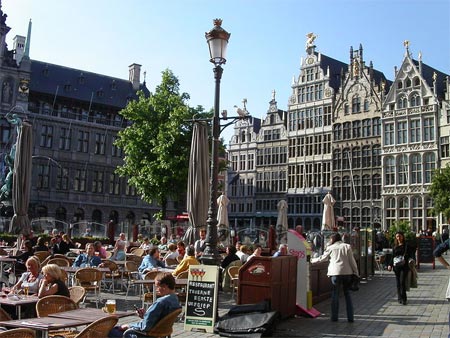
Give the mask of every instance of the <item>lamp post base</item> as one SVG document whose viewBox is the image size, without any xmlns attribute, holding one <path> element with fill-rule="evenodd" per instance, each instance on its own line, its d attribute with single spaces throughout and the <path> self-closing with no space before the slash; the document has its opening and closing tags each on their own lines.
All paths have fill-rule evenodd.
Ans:
<svg viewBox="0 0 450 338">
<path fill-rule="evenodd" d="M 206 265 L 215 266 L 219 266 L 222 260 L 220 255 L 218 254 L 214 255 L 208 254 L 204 254 L 199 259 L 202 264 Z"/>
</svg>

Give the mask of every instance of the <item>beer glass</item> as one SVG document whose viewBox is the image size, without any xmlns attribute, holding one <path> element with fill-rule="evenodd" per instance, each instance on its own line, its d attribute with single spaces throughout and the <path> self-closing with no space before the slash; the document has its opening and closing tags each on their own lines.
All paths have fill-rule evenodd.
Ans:
<svg viewBox="0 0 450 338">
<path fill-rule="evenodd" d="M 107 313 L 112 314 L 114 314 L 116 311 L 116 301 L 114 300 L 107 300 L 106 305 L 106 309 Z"/>
</svg>

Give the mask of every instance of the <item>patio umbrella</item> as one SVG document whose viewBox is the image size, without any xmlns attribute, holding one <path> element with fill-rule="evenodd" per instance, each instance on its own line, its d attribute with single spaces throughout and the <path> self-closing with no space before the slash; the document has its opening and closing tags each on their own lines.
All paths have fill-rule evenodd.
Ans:
<svg viewBox="0 0 450 338">
<path fill-rule="evenodd" d="M 323 212 L 322 226 L 322 230 L 332 230 L 335 226 L 335 222 L 334 209 L 333 207 L 336 201 L 333 197 L 330 192 L 328 192 L 322 201 L 324 205 Z"/>
<path fill-rule="evenodd" d="M 209 162 L 208 139 L 208 125 L 203 122 L 195 122 L 194 125 L 191 146 L 189 165 L 187 193 L 187 209 L 189 220 L 189 226 L 182 240 L 188 245 L 194 245 L 196 238 L 196 229 L 206 225 L 206 221 L 208 216 L 209 186 Z"/>
<path fill-rule="evenodd" d="M 229 223 L 228 216 L 227 207 L 230 201 L 229 200 L 226 195 L 222 194 L 222 195 L 218 197 L 217 202 L 218 208 L 217 217 L 219 233 L 224 233 L 225 240 L 224 241 L 221 237 L 220 239 L 228 244 L 229 244 Z"/>
<path fill-rule="evenodd" d="M 280 243 L 286 244 L 287 242 L 287 232 L 288 228 L 287 213 L 288 205 L 286 201 L 287 200 L 280 200 L 277 205 L 278 213 L 276 229 L 277 239 L 278 244 L 282 244 Z"/>
<path fill-rule="evenodd" d="M 32 165 L 32 127 L 30 123 L 24 120 L 23 122 L 17 126 L 18 134 L 16 145 L 16 150 L 14 162 L 14 168 L 12 190 L 12 202 L 14 214 L 10 223 L 10 233 L 29 235 L 31 230 L 31 225 L 28 216 L 28 208 L 30 196 Z"/>
</svg>

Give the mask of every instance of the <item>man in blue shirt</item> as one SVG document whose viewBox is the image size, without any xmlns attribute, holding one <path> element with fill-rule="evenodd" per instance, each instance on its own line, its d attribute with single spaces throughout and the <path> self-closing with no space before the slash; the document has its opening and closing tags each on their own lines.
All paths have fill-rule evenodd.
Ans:
<svg viewBox="0 0 450 338">
<path fill-rule="evenodd" d="M 155 279 L 155 284 L 160 297 L 150 306 L 146 312 L 143 308 L 137 310 L 137 313 L 142 320 L 138 322 L 114 327 L 109 334 L 109 337 L 138 338 L 147 337 L 146 332 L 153 328 L 160 320 L 172 312 L 180 308 L 181 306 L 177 296 L 175 293 L 175 278 L 170 274 L 166 274 L 160 273 Z"/>
<path fill-rule="evenodd" d="M 145 256 L 141 264 L 138 269 L 138 270 L 142 277 L 148 272 L 154 269 L 161 268 L 165 268 L 165 264 L 164 262 L 160 260 L 160 253 L 159 248 L 155 247 L 150 250 L 149 254 Z"/>
<path fill-rule="evenodd" d="M 288 255 L 288 250 L 286 249 L 288 249 L 286 244 L 280 244 L 279 246 L 279 250 L 273 254 L 273 257 L 285 256 Z"/>
<path fill-rule="evenodd" d="M 78 256 L 75 260 L 73 264 L 73 267 L 95 267 L 102 263 L 100 257 L 98 257 L 94 255 L 95 251 L 94 245 L 92 243 L 88 243 L 87 245 L 86 243 L 86 253 L 83 253 Z"/>
</svg>

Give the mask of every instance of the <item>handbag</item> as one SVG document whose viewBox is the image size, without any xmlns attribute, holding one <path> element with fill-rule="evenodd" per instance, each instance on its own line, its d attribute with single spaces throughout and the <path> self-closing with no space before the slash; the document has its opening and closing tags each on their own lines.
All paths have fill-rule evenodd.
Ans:
<svg viewBox="0 0 450 338">
<path fill-rule="evenodd" d="M 349 289 L 352 291 L 358 291 L 359 289 L 360 277 L 355 274 L 354 273 L 351 277 L 351 279 Z"/>
<path fill-rule="evenodd" d="M 405 250 L 403 255 L 399 255 L 394 257 L 393 259 L 393 263 L 394 267 L 401 267 L 405 266 L 406 262 L 405 260 L 405 256 L 407 251 L 407 245 L 405 245 Z"/>
<path fill-rule="evenodd" d="M 403 267 L 405 264 L 405 260 L 404 256 L 395 256 L 393 259 L 393 265 L 396 267 Z"/>
</svg>

